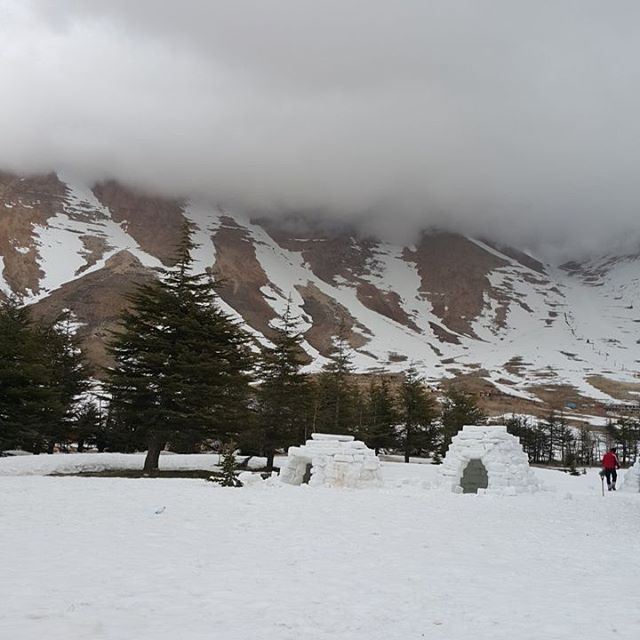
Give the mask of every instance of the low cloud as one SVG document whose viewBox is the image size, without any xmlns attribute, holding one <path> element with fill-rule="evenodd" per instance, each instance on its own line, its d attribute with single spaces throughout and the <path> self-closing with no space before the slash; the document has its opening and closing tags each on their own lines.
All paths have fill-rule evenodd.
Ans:
<svg viewBox="0 0 640 640">
<path fill-rule="evenodd" d="M 640 191 L 640 46 L 635 29 L 640 20 L 640 5 L 632 0 L 602 1 L 420 0 L 184 0 L 180 2 L 147 0 L 0 0 L 0 167 L 21 172 L 60 170 L 80 174 L 88 181 L 111 177 L 170 195 L 194 196 L 266 213 L 312 210 L 343 220 L 356 220 L 366 229 L 399 239 L 432 224 L 492 237 L 549 254 L 601 252 L 638 243 Z"/>
</svg>

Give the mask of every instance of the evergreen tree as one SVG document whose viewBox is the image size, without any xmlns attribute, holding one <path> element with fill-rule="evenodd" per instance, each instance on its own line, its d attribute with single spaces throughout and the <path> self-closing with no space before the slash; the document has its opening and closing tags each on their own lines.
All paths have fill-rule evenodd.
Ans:
<svg viewBox="0 0 640 640">
<path fill-rule="evenodd" d="M 16 299 L 8 299 L 0 303 L 0 450 L 18 447 L 38 453 L 43 449 L 50 433 L 64 417 L 66 409 L 64 396 L 61 392 L 53 355 L 55 348 L 46 330 L 32 322 L 28 308 L 22 307 Z"/>
<path fill-rule="evenodd" d="M 34 393 L 37 382 L 34 378 L 35 347 L 32 337 L 32 324 L 27 310 L 20 306 L 15 298 L 0 301 L 0 451 L 20 446 L 28 436 L 26 432 L 29 428 L 25 420 L 34 402 Z"/>
<path fill-rule="evenodd" d="M 130 298 L 131 308 L 122 315 L 120 332 L 116 333 L 110 347 L 115 364 L 108 372 L 107 390 L 111 396 L 110 427 L 116 433 L 130 433 L 146 442 L 148 450 L 143 470 L 148 473 L 157 470 L 160 452 L 173 438 L 190 439 L 195 442 L 211 437 L 225 438 L 237 434 L 246 419 L 252 361 L 246 334 L 216 306 L 214 284 L 206 274 L 193 274 L 191 225 L 185 222 L 174 267 L 163 270 L 161 279 L 140 286 Z"/>
<path fill-rule="evenodd" d="M 619 457 L 622 465 L 625 466 L 636 459 L 638 452 L 638 447 L 640 440 L 640 422 L 631 418 L 625 417 L 620 417 L 614 422 L 610 421 L 607 426 L 606 430 L 608 438 L 612 444 L 616 445 L 620 448 Z"/>
<path fill-rule="evenodd" d="M 577 441 L 577 462 L 583 465 L 593 465 L 596 458 L 594 449 L 595 441 L 590 429 L 586 427 L 580 427 L 579 429 Z"/>
<path fill-rule="evenodd" d="M 562 413 L 560 414 L 557 426 L 557 441 L 560 453 L 560 460 L 562 464 L 575 466 L 576 450 L 576 439 L 574 435 L 573 430 L 569 425 Z"/>
<path fill-rule="evenodd" d="M 69 443 L 75 436 L 75 424 L 80 397 L 89 387 L 89 373 L 74 326 L 73 317 L 69 310 L 64 310 L 57 320 L 51 325 L 42 328 L 42 339 L 45 351 L 44 355 L 50 369 L 52 392 L 56 395 L 59 413 L 42 435 L 46 443 L 48 451 L 52 453 L 56 443 Z"/>
<path fill-rule="evenodd" d="M 400 393 L 399 410 L 400 441 L 404 454 L 404 459 L 407 464 L 411 455 L 422 452 L 428 452 L 432 450 L 435 444 L 435 428 L 434 423 L 437 413 L 434 400 L 427 391 L 422 381 L 414 368 L 410 368 L 405 374 Z"/>
<path fill-rule="evenodd" d="M 296 323 L 291 315 L 289 304 L 277 325 L 271 347 L 263 347 L 261 356 L 260 369 L 261 384 L 258 389 L 258 414 L 259 438 L 263 455 L 267 456 L 267 469 L 272 471 L 275 451 L 300 442 L 306 429 L 307 411 L 309 388 L 307 377 L 301 370 L 304 364 L 305 354 L 301 346 L 302 336 L 297 330 Z"/>
<path fill-rule="evenodd" d="M 445 455 L 452 438 L 466 425 L 477 425 L 482 424 L 487 417 L 477 405 L 473 396 L 458 390 L 451 388 L 444 394 L 443 404 L 441 414 L 441 440 L 439 453 L 443 456 Z"/>
<path fill-rule="evenodd" d="M 397 427 L 399 422 L 398 409 L 387 378 L 383 376 L 372 381 L 368 391 L 366 412 L 362 437 L 369 447 L 374 449 L 377 455 L 383 449 L 393 449 L 398 443 Z"/>
<path fill-rule="evenodd" d="M 237 479 L 237 471 L 238 467 L 235 455 L 236 447 L 236 443 L 232 441 L 224 445 L 222 452 L 221 466 L 222 472 L 220 476 L 212 477 L 212 480 L 226 487 L 239 487 L 243 484 Z"/>
<path fill-rule="evenodd" d="M 334 339 L 334 346 L 332 351 L 328 356 L 328 362 L 319 375 L 315 389 L 316 397 L 315 401 L 314 430 L 318 432 L 345 434 L 351 434 L 355 432 L 358 421 L 358 397 L 359 391 L 352 380 L 353 368 L 348 343 L 345 337 L 345 328 L 342 324 L 338 335 Z"/>
<path fill-rule="evenodd" d="M 535 441 L 534 432 L 531 423 L 527 417 L 514 414 L 504 422 L 508 432 L 518 438 L 523 449 L 527 454 L 530 462 L 534 460 Z"/>
<path fill-rule="evenodd" d="M 77 452 L 83 452 L 86 444 L 94 444 L 98 445 L 102 436 L 103 428 L 103 418 L 98 407 L 94 402 L 86 402 L 77 409 L 74 422 L 75 436 L 77 444 Z"/>
<path fill-rule="evenodd" d="M 571 438 L 566 420 L 562 414 L 558 415 L 559 414 L 553 409 L 546 418 L 540 423 L 540 430 L 544 433 L 546 444 L 546 458 L 544 461 L 548 464 L 553 464 L 556 460 L 556 453 L 559 453 L 559 462 L 564 463 L 565 453 L 567 449 L 567 445 Z"/>
</svg>

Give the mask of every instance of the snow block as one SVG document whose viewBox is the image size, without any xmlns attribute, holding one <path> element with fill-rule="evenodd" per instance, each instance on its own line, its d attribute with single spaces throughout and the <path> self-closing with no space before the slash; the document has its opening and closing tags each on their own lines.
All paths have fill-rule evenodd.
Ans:
<svg viewBox="0 0 640 640">
<path fill-rule="evenodd" d="M 307 483 L 312 486 L 351 487 L 376 486 L 382 483 L 379 458 L 363 442 L 354 440 L 352 436 L 325 434 L 314 434 L 303 446 L 289 447 L 287 461 L 280 473 L 280 480 L 285 483 L 296 485 Z"/>
<path fill-rule="evenodd" d="M 242 472 L 238 475 L 238 479 L 242 484 L 242 486 L 255 486 L 260 484 L 263 482 L 262 478 L 259 473 L 254 473 L 247 471 Z"/>
<path fill-rule="evenodd" d="M 636 493 L 640 493 L 640 458 L 639 458 L 632 467 L 627 470 L 624 476 L 622 484 L 620 488 L 621 491 Z"/>
<path fill-rule="evenodd" d="M 316 433 L 312 433 L 312 440 L 317 441 L 327 441 L 331 443 L 336 442 L 354 442 L 354 436 L 346 435 L 328 434 Z"/>
</svg>

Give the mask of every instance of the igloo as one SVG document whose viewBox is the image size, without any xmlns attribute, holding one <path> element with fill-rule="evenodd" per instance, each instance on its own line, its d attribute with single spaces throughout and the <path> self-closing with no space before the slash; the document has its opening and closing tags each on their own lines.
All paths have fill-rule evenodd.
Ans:
<svg viewBox="0 0 640 640">
<path fill-rule="evenodd" d="M 287 463 L 280 472 L 281 481 L 292 485 L 308 484 L 312 486 L 349 487 L 378 486 L 382 480 L 379 460 L 373 451 L 360 441 L 354 440 L 353 436 L 315 433 L 304 445 L 289 447 Z"/>
<path fill-rule="evenodd" d="M 453 438 L 439 471 L 440 485 L 458 493 L 494 493 L 511 494 L 539 491 L 540 485 L 529 465 L 528 458 L 516 437 L 507 432 L 506 426 L 479 426 L 467 425 Z"/>
<path fill-rule="evenodd" d="M 627 492 L 640 493 L 640 458 L 638 458 L 633 466 L 628 469 L 625 474 L 619 490 Z"/>
</svg>

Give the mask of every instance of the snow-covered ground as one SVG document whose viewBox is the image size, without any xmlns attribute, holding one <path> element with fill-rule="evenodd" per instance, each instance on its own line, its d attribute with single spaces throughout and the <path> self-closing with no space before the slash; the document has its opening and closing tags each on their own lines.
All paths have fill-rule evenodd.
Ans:
<svg viewBox="0 0 640 640">
<path fill-rule="evenodd" d="M 343 490 L 285 486 L 227 489 L 199 480 L 54 477 L 24 474 L 50 472 L 58 464 L 78 468 L 74 454 L 0 459 L 0 638 L 14 640 L 194 640 L 255 638 L 284 640 L 345 639 L 548 640 L 637 639 L 640 635 L 638 527 L 640 523 L 640 495 L 620 493 L 603 496 L 595 469 L 580 478 L 536 468 L 537 475 L 553 490 L 516 497 L 457 495 L 428 489 L 437 468 L 422 464 L 384 463 L 385 486 L 377 490 Z M 184 456 L 163 456 L 162 465 L 176 468 L 201 467 L 203 461 Z M 140 457 L 131 457 L 128 464 L 140 464 Z"/>
</svg>

